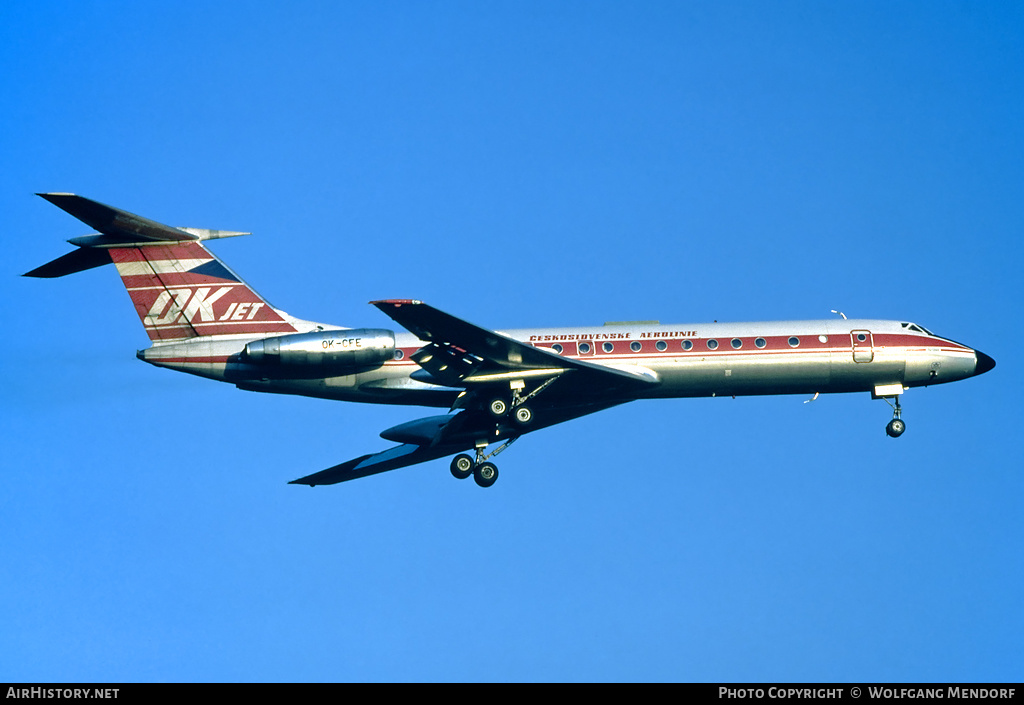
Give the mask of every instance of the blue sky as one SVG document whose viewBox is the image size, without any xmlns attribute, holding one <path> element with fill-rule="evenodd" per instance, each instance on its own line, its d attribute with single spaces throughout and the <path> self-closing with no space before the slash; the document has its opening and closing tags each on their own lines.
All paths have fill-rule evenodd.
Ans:
<svg viewBox="0 0 1024 705">
<path fill-rule="evenodd" d="M 2 421 L 4 491 L 0 497 L 0 681 L 431 681 L 435 680 L 902 681 L 1022 681 L 1024 648 L 1019 371 L 1024 164 L 1024 9 L 1012 3 L 643 3 L 562 2 L 12 3 L 0 6 L 0 197 L 6 233 Z M 71 191 L 171 224 L 255 232 L 212 248 L 276 305 L 299 317 L 353 326 L 389 327 L 367 300 L 410 296 L 492 328 L 599 324 L 610 319 L 686 322 L 858 316 L 911 320 L 993 355 L 999 366 L 986 376 L 905 394 L 906 435 L 887 439 L 888 406 L 865 395 L 655 401 L 628 405 L 529 436 L 500 457 L 501 480 L 489 491 L 450 478 L 446 460 L 313 491 L 286 481 L 389 445 L 377 432 L 428 412 L 256 394 L 144 365 L 133 354 L 149 343 L 114 272 L 104 268 L 49 282 L 16 276 L 61 254 L 86 228 L 32 193 Z"/>
</svg>

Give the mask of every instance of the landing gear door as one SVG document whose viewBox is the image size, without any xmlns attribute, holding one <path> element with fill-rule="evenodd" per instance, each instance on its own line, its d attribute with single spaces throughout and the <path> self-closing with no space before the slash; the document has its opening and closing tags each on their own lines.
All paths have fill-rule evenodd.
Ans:
<svg viewBox="0 0 1024 705">
<path fill-rule="evenodd" d="M 866 330 L 853 330 L 851 334 L 853 361 L 857 363 L 867 363 L 873 361 L 873 343 L 871 331 Z"/>
</svg>

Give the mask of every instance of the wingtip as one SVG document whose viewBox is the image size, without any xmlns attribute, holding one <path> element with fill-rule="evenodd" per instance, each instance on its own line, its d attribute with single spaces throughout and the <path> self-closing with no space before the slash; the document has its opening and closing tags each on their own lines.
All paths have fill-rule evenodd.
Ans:
<svg viewBox="0 0 1024 705">
<path fill-rule="evenodd" d="M 418 305 L 423 303 L 422 301 L 411 299 L 388 299 L 384 300 L 374 300 L 369 302 L 369 304 L 380 308 L 385 306 L 398 308 L 403 305 Z"/>
<path fill-rule="evenodd" d="M 77 194 L 62 192 L 39 192 L 34 194 L 53 204 L 57 205 L 62 199 L 77 198 Z"/>
</svg>

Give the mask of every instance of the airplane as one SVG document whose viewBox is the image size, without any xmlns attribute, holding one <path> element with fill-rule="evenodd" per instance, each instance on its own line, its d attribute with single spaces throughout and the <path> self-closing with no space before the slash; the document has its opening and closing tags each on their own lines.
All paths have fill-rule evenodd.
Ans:
<svg viewBox="0 0 1024 705">
<path fill-rule="evenodd" d="M 385 429 L 380 436 L 399 445 L 291 481 L 290 485 L 330 485 L 453 455 L 450 474 L 489 488 L 499 476 L 493 458 L 525 434 L 632 401 L 665 398 L 866 392 L 887 401 L 894 411 L 885 432 L 895 439 L 906 431 L 899 399 L 906 389 L 951 382 L 983 374 L 996 366 L 992 357 L 908 321 L 849 319 L 845 317 L 822 320 L 662 325 L 656 321 L 610 323 L 594 326 L 498 331 L 480 327 L 414 299 L 386 299 L 369 302 L 408 332 L 379 328 L 350 328 L 298 319 L 271 305 L 208 249 L 205 241 L 249 234 L 240 232 L 168 226 L 71 193 L 37 194 L 94 229 L 96 233 L 67 240 L 78 249 L 24 274 L 30 277 L 53 278 L 113 263 L 153 345 L 136 353 L 138 358 L 153 365 L 235 384 L 240 389 L 365 403 L 425 406 L 448 410 Z"/>
</svg>

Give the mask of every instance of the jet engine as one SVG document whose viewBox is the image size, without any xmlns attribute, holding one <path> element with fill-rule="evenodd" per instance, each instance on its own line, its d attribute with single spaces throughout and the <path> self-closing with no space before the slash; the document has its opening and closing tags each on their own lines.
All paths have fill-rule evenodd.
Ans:
<svg viewBox="0 0 1024 705">
<path fill-rule="evenodd" d="M 358 368 L 377 367 L 393 357 L 395 348 L 395 339 L 392 331 L 383 329 L 346 329 L 342 330 L 328 330 L 281 336 L 251 342 L 246 345 L 241 357 L 246 363 L 275 368 L 284 373 L 295 371 L 300 376 L 311 373 L 324 374 L 328 373 L 345 374 Z"/>
</svg>

